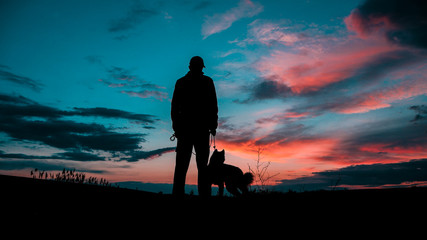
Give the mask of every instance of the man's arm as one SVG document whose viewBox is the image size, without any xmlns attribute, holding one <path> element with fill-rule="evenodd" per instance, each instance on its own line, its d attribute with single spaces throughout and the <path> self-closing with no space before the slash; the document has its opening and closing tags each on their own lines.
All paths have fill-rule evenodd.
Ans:
<svg viewBox="0 0 427 240">
<path fill-rule="evenodd" d="M 212 79 L 210 79 L 209 96 L 210 94 L 210 116 L 209 129 L 214 136 L 216 134 L 216 130 L 218 126 L 218 108 L 217 97 L 214 83 Z"/>
<path fill-rule="evenodd" d="M 178 81 L 177 81 L 175 85 L 175 88 L 173 94 L 171 105 L 171 113 L 172 127 L 176 134 L 178 127 L 179 129 L 178 117 L 179 119 L 179 105 L 181 100 L 180 99 L 180 93 Z"/>
</svg>

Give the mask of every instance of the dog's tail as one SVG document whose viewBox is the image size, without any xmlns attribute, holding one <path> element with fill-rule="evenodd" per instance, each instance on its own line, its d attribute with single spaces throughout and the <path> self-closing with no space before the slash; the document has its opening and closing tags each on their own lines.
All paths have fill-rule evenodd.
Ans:
<svg viewBox="0 0 427 240">
<path fill-rule="evenodd" d="M 243 183 L 245 186 L 249 186 L 254 181 L 254 177 L 252 173 L 248 172 L 246 172 L 245 174 L 244 172 L 243 179 Z"/>
</svg>

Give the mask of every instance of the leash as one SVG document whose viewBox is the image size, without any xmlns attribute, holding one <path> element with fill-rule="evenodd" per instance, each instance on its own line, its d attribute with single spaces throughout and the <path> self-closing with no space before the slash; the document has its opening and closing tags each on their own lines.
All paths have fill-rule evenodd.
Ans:
<svg viewBox="0 0 427 240">
<path fill-rule="evenodd" d="M 215 139 L 216 141 L 216 136 L 215 136 L 212 134 L 210 134 L 210 142 L 209 147 L 211 147 L 212 146 L 212 142 L 213 140 L 213 149 L 216 149 L 216 144 Z"/>
<path fill-rule="evenodd" d="M 170 141 L 175 141 L 176 137 L 175 133 L 170 137 Z"/>
</svg>

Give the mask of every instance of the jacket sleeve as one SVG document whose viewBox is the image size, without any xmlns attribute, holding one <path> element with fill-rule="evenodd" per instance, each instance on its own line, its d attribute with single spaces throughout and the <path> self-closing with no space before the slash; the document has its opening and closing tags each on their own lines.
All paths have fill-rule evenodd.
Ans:
<svg viewBox="0 0 427 240">
<path fill-rule="evenodd" d="M 177 81 L 175 85 L 175 87 L 172 99 L 171 108 L 171 113 L 172 127 L 175 132 L 178 130 L 179 126 L 179 110 L 181 102 L 181 95 L 179 87 L 179 82 Z"/>
<path fill-rule="evenodd" d="M 217 97 L 214 83 L 212 79 L 210 79 L 209 84 L 210 106 L 210 115 L 209 119 L 210 119 L 209 125 L 209 129 L 212 130 L 216 130 L 218 126 L 218 108 Z"/>
</svg>

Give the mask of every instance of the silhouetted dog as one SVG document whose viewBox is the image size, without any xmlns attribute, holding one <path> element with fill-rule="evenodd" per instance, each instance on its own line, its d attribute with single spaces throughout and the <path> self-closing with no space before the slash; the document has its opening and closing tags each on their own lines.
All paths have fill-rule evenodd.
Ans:
<svg viewBox="0 0 427 240">
<path fill-rule="evenodd" d="M 235 166 L 224 164 L 225 158 L 225 152 L 223 149 L 220 153 L 218 150 L 215 150 L 212 155 L 209 163 L 207 168 L 209 176 L 210 184 L 218 185 L 219 189 L 219 196 L 223 196 L 224 187 L 224 183 L 225 183 L 227 191 L 236 196 L 242 195 L 241 194 L 238 189 L 245 195 L 248 191 L 248 186 L 252 183 L 254 178 L 252 173 L 248 172 L 244 174 L 241 169 Z"/>
</svg>

